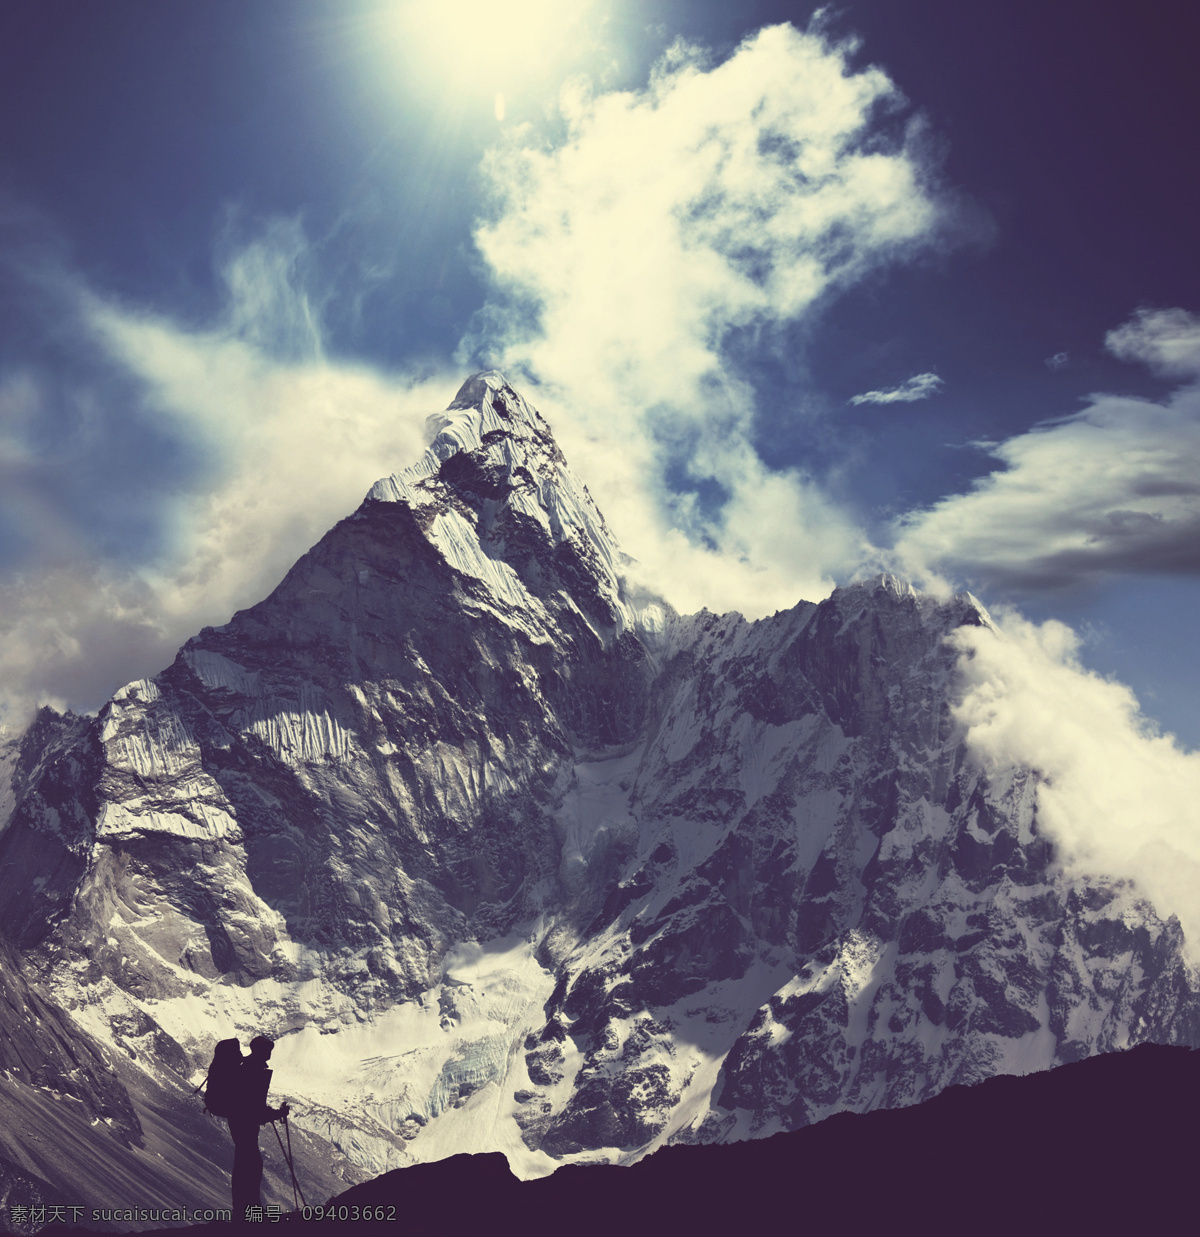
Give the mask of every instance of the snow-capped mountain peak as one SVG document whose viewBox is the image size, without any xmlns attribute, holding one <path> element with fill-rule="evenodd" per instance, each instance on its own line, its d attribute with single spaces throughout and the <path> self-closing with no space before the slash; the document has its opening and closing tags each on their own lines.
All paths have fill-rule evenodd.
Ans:
<svg viewBox="0 0 1200 1237">
<path fill-rule="evenodd" d="M 663 601 L 629 585 L 627 573 L 632 561 L 623 552 L 588 491 L 570 469 L 545 420 L 495 371 L 482 371 L 467 379 L 445 412 L 433 415 L 426 422 L 432 441 L 420 462 L 374 484 L 367 501 L 404 503 L 420 514 L 427 535 L 457 572 L 486 583 L 497 596 L 524 615 L 557 608 L 566 597 L 607 641 L 628 628 L 652 638 L 662 631 L 670 611 Z"/>
</svg>

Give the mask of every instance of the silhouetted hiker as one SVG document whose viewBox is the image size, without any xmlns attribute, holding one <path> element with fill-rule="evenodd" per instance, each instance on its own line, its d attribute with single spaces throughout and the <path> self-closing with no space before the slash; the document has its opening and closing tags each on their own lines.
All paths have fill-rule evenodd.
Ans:
<svg viewBox="0 0 1200 1237">
<path fill-rule="evenodd" d="M 232 1175 L 232 1201 L 234 1222 L 246 1219 L 246 1207 L 261 1205 L 260 1189 L 263 1170 L 263 1160 L 258 1144 L 259 1126 L 287 1116 L 289 1109 L 286 1101 L 280 1108 L 271 1108 L 266 1103 L 272 1072 L 267 1065 L 275 1043 L 265 1036 L 256 1036 L 250 1043 L 250 1055 L 241 1061 L 237 1093 L 229 1112 L 228 1121 L 234 1144 L 234 1159 Z"/>
</svg>

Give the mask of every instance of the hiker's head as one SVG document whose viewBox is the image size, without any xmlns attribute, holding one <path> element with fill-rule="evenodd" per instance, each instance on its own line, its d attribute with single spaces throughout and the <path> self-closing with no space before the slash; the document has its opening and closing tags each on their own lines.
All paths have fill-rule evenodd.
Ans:
<svg viewBox="0 0 1200 1237">
<path fill-rule="evenodd" d="M 250 1050 L 251 1058 L 266 1061 L 270 1058 L 275 1042 L 268 1037 L 260 1035 L 253 1038 L 250 1043 Z"/>
</svg>

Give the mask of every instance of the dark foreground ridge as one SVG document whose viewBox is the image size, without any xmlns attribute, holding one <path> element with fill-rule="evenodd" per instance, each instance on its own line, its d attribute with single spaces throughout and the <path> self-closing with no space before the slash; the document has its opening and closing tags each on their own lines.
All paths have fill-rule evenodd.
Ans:
<svg viewBox="0 0 1200 1237">
<path fill-rule="evenodd" d="M 926 1104 L 859 1115 L 841 1114 L 799 1131 L 730 1145 L 670 1146 L 630 1168 L 569 1166 L 540 1181 L 519 1182 L 501 1154 L 463 1155 L 388 1173 L 336 1196 L 323 1209 L 346 1218 L 329 1222 L 287 1217 L 277 1225 L 176 1227 L 158 1232 L 219 1234 L 239 1232 L 383 1232 L 398 1225 L 415 1234 L 488 1234 L 505 1229 L 560 1230 L 578 1237 L 645 1232 L 731 1233 L 782 1221 L 791 1228 L 832 1221 L 851 1234 L 885 1222 L 931 1230 L 950 1227 L 975 1233 L 1105 1231 L 1168 1232 L 1193 1206 L 1200 1051 L 1144 1043 L 1132 1050 L 1092 1058 L 1037 1075 L 993 1078 L 972 1087 L 954 1086 Z M 351 1218 L 367 1209 L 395 1209 L 391 1222 Z M 42 1233 L 88 1232 L 80 1225 L 52 1225 Z"/>
</svg>

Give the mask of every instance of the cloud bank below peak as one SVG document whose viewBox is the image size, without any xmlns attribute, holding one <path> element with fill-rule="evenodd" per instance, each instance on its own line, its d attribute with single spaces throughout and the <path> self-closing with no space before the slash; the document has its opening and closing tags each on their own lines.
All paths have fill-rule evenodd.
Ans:
<svg viewBox="0 0 1200 1237">
<path fill-rule="evenodd" d="M 1196 807 L 1200 799 L 1200 753 L 1184 751 L 1170 735 L 1161 735 L 1143 715 L 1131 689 L 1083 669 L 1078 659 L 1079 640 L 1069 628 L 1055 621 L 1032 625 L 1013 610 L 1001 610 L 996 626 L 959 628 L 951 639 L 959 651 L 963 696 L 955 715 L 966 728 L 967 748 L 989 773 L 1005 779 L 1014 768 L 1034 770 L 1037 787 L 1037 829 L 1055 846 L 1056 858 L 1070 877 L 1101 874 L 1132 881 L 1138 894 L 1149 899 L 1162 916 L 1178 916 L 1193 960 L 1200 965 L 1200 835 Z"/>
</svg>

